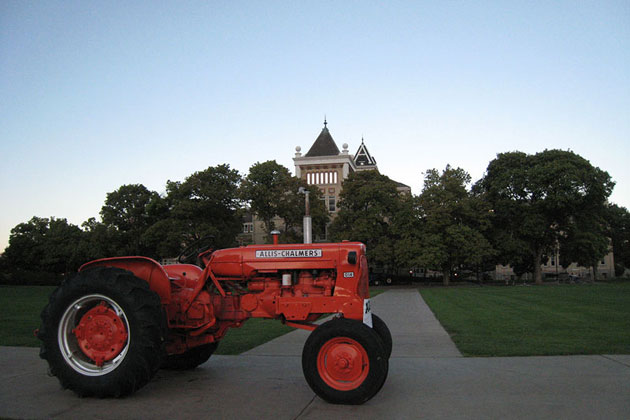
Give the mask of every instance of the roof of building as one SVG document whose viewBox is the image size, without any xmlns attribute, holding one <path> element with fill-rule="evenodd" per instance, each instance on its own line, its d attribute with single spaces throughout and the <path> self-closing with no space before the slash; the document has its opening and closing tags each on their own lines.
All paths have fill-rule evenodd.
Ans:
<svg viewBox="0 0 630 420">
<path fill-rule="evenodd" d="M 411 188 L 407 185 L 397 181 L 393 180 L 391 181 L 395 182 L 398 188 L 409 188 L 409 189 Z"/>
<path fill-rule="evenodd" d="M 242 222 L 244 223 L 253 222 L 253 212 L 252 214 L 251 210 L 247 209 L 242 215 Z"/>
<path fill-rule="evenodd" d="M 362 142 L 353 159 L 357 167 L 365 167 L 376 166 L 376 161 L 370 154 L 366 146 L 362 137 Z"/>
<path fill-rule="evenodd" d="M 304 157 L 327 156 L 335 156 L 340 154 L 339 150 L 327 127 L 327 123 L 325 119 L 324 123 L 324 127 L 319 135 L 309 150 Z"/>
</svg>

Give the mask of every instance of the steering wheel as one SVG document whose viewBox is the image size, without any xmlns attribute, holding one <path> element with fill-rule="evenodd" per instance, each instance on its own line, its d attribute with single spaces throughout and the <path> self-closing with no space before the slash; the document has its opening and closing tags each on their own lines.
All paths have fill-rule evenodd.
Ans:
<svg viewBox="0 0 630 420">
<path fill-rule="evenodd" d="M 199 254 L 204 252 L 213 247 L 215 236 L 206 236 L 194 242 L 183 250 L 178 257 L 177 261 L 182 264 L 194 264 L 199 263 L 198 258 Z"/>
</svg>

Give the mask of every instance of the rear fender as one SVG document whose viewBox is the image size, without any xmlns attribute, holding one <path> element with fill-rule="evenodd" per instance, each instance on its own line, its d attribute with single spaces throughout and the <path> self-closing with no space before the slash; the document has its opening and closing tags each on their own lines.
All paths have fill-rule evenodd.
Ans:
<svg viewBox="0 0 630 420">
<path fill-rule="evenodd" d="M 118 257 L 95 260 L 82 265 L 78 270 L 81 271 L 95 267 L 115 267 L 130 271 L 137 277 L 146 281 L 149 285 L 150 289 L 158 294 L 163 305 L 171 303 L 171 287 L 168 275 L 164 268 L 157 262 L 150 258 L 138 256 L 130 256 L 128 257 Z"/>
</svg>

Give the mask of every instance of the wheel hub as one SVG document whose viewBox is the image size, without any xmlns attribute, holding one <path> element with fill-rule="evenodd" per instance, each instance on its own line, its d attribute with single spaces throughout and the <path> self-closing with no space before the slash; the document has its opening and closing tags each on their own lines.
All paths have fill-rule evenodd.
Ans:
<svg viewBox="0 0 630 420">
<path fill-rule="evenodd" d="M 338 368 L 342 370 L 347 368 L 351 365 L 351 361 L 343 357 L 338 359 L 337 364 Z"/>
<path fill-rule="evenodd" d="M 116 312 L 107 306 L 103 302 L 84 314 L 76 328 L 72 330 L 77 339 L 78 344 L 82 352 L 93 361 L 98 367 L 102 366 L 104 362 L 114 359 L 124 349 L 128 336 L 123 322 Z"/>
<path fill-rule="evenodd" d="M 349 390 L 357 387 L 366 379 L 369 369 L 369 363 L 366 351 L 359 343 L 354 340 L 344 337 L 340 337 L 331 340 L 322 347 L 318 356 L 318 369 L 323 380 L 330 386 L 336 389 L 343 390 Z"/>
</svg>

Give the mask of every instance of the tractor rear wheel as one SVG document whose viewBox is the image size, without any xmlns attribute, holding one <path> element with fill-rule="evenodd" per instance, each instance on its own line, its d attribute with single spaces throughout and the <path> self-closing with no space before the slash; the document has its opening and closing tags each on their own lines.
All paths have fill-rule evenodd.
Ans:
<svg viewBox="0 0 630 420">
<path fill-rule="evenodd" d="M 190 349 L 183 353 L 179 354 L 168 355 L 164 361 L 162 367 L 163 369 L 178 370 L 190 370 L 202 364 L 208 360 L 214 352 L 218 346 L 218 342 L 198 346 Z"/>
<path fill-rule="evenodd" d="M 372 398 L 380 389 L 386 380 L 388 371 L 388 361 L 382 341 L 375 331 L 359 321 L 341 318 L 329 321 L 316 328 L 308 338 L 303 349 L 302 360 L 303 371 L 308 384 L 319 397 L 331 403 L 342 404 L 361 404 Z"/>
<path fill-rule="evenodd" d="M 373 328 L 379 336 L 381 338 L 384 348 L 387 359 L 389 359 L 391 355 L 393 344 L 392 336 L 390 330 L 382 319 L 376 315 L 372 313 L 372 318 Z"/>
<path fill-rule="evenodd" d="M 163 357 L 163 323 L 160 299 L 157 294 L 149 289 L 148 283 L 134 276 L 131 272 L 117 268 L 98 267 L 81 272 L 65 282 L 53 292 L 41 315 L 42 325 L 38 333 L 41 344 L 40 357 L 48 361 L 52 375 L 57 376 L 63 388 L 69 388 L 80 396 L 117 397 L 131 394 L 146 384 L 158 370 Z"/>
</svg>

